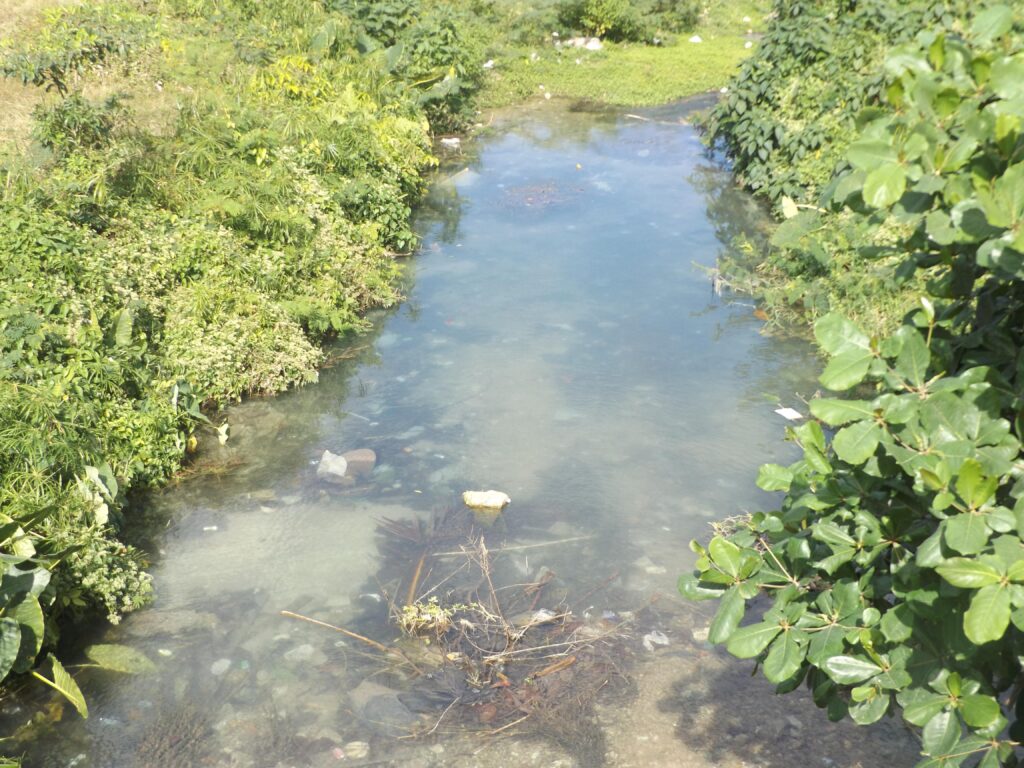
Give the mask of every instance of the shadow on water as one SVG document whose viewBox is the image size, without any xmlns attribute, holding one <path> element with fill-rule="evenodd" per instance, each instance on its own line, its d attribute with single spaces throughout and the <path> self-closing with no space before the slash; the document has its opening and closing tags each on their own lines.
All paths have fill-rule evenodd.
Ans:
<svg viewBox="0 0 1024 768">
<path fill-rule="evenodd" d="M 795 765 L 840 766 L 847 768 L 913 764 L 917 759 L 914 737 L 896 720 L 887 720 L 867 728 L 857 726 L 850 721 L 830 723 L 824 711 L 814 705 L 806 688 L 783 696 L 775 695 L 773 686 L 754 672 L 753 663 L 736 659 L 717 649 L 711 650 L 696 644 L 691 657 L 665 663 L 668 682 L 657 701 L 657 710 L 675 722 L 674 737 L 692 753 L 702 755 L 708 764 L 758 766 L 762 768 L 790 768 Z"/>
</svg>

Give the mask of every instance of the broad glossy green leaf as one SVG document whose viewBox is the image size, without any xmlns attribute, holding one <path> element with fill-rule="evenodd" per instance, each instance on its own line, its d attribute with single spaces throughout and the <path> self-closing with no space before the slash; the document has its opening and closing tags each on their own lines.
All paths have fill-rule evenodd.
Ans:
<svg viewBox="0 0 1024 768">
<path fill-rule="evenodd" d="M 990 533 L 983 514 L 964 512 L 952 516 L 943 522 L 944 532 L 943 539 L 947 546 L 961 554 L 967 555 L 976 554 L 982 551 L 989 539 Z"/>
<path fill-rule="evenodd" d="M 730 576 L 737 577 L 742 563 L 742 552 L 738 546 L 721 536 L 714 536 L 708 546 L 708 550 L 712 561 L 721 569 Z"/>
<path fill-rule="evenodd" d="M 963 463 L 958 474 L 956 485 L 956 491 L 971 509 L 978 509 L 991 499 L 998 487 L 998 478 L 986 477 L 980 464 L 972 458 Z"/>
<path fill-rule="evenodd" d="M 803 661 L 806 654 L 806 647 L 799 644 L 794 636 L 796 630 L 790 630 L 779 635 L 772 644 L 765 659 L 763 668 L 765 676 L 770 682 L 781 683 L 795 675 Z"/>
<path fill-rule="evenodd" d="M 951 703 L 950 698 L 946 695 L 924 691 L 917 691 L 911 696 L 903 700 L 903 717 L 909 722 L 915 725 L 923 726 L 937 714 L 947 708 Z"/>
<path fill-rule="evenodd" d="M 1000 639 L 1004 634 L 1009 623 L 1010 613 L 1010 601 L 1009 590 L 998 585 L 989 585 L 978 591 L 972 598 L 970 606 L 964 616 L 963 623 L 965 633 L 970 640 L 979 645 Z"/>
<path fill-rule="evenodd" d="M 134 319 L 130 310 L 126 309 L 119 313 L 116 324 L 115 335 L 115 343 L 119 348 L 131 344 Z"/>
<path fill-rule="evenodd" d="M 913 626 L 913 613 L 904 602 L 891 608 L 882 616 L 880 627 L 885 638 L 891 642 L 903 642 L 911 637 Z"/>
<path fill-rule="evenodd" d="M 952 711 L 941 711 L 933 716 L 924 727 L 922 737 L 922 745 L 924 753 L 933 756 L 947 755 L 958 742 L 961 735 L 959 720 Z"/>
<path fill-rule="evenodd" d="M 5 609 L 5 615 L 19 623 L 22 637 L 18 657 L 12 670 L 16 673 L 26 672 L 33 666 L 42 647 L 45 631 L 44 617 L 37 599 L 33 595 L 26 594 L 19 597 Z"/>
<path fill-rule="evenodd" d="M 756 624 L 750 625 L 737 629 L 727 643 L 726 647 L 729 652 L 739 658 L 752 658 L 759 655 L 781 631 L 781 627 L 776 622 L 763 622 Z"/>
<path fill-rule="evenodd" d="M 1008 578 L 1012 581 L 1020 583 L 1020 582 L 1024 582 L 1024 560 L 1016 560 L 1008 567 L 1007 574 Z"/>
<path fill-rule="evenodd" d="M 723 595 L 725 590 L 721 588 L 712 589 L 702 585 L 699 577 L 691 573 L 684 573 L 678 578 L 677 587 L 681 595 L 686 598 L 692 600 L 702 600 L 719 599 Z"/>
<path fill-rule="evenodd" d="M 987 564 L 974 559 L 964 558 L 953 558 L 935 569 L 946 581 L 960 588 L 975 589 L 999 582 L 1001 577 L 999 572 Z"/>
<path fill-rule="evenodd" d="M 888 709 L 891 702 L 891 695 L 887 692 L 878 692 L 873 696 L 850 707 L 850 717 L 859 725 L 868 725 L 876 722 L 884 716 Z"/>
<path fill-rule="evenodd" d="M 962 697 L 960 703 L 960 711 L 966 723 L 970 726 L 976 728 L 983 728 L 995 722 L 1001 713 L 1000 705 L 993 697 L 980 694 L 975 694 Z"/>
<path fill-rule="evenodd" d="M 1019 53 L 1013 56 L 1006 56 L 996 60 L 992 65 L 990 77 L 990 82 L 993 90 L 1003 99 L 1013 99 L 1024 95 L 1024 54 Z"/>
<path fill-rule="evenodd" d="M 871 353 L 870 338 L 853 323 L 838 313 L 829 313 L 815 322 L 814 331 L 817 342 L 825 352 L 834 356 L 848 351 L 857 350 L 867 353 Z"/>
<path fill-rule="evenodd" d="M 745 602 L 737 587 L 733 587 L 724 594 L 718 609 L 709 629 L 709 641 L 715 644 L 725 642 L 737 628 L 744 615 L 745 609 Z"/>
<path fill-rule="evenodd" d="M 819 379 L 822 385 L 833 391 L 844 391 L 853 387 L 862 382 L 867 375 L 874 357 L 870 352 L 857 349 L 850 349 L 836 355 L 830 359 Z"/>
<path fill-rule="evenodd" d="M 897 159 L 897 152 L 889 142 L 878 139 L 860 139 L 851 143 L 847 151 L 847 157 L 853 167 L 859 170 L 872 171 L 884 165 L 894 163 Z"/>
<path fill-rule="evenodd" d="M 881 668 L 869 660 L 851 656 L 843 655 L 833 657 L 824 662 L 821 668 L 836 682 L 842 684 L 853 684 L 862 682 L 882 672 Z"/>
<path fill-rule="evenodd" d="M 998 5 L 982 11 L 974 18 L 971 27 L 971 34 L 979 42 L 985 44 L 1003 36 L 1011 30 L 1013 23 L 1013 13 L 1007 5 Z"/>
<path fill-rule="evenodd" d="M 896 334 L 901 337 L 902 343 L 900 352 L 896 359 L 894 367 L 897 374 L 906 380 L 914 387 L 921 388 L 926 380 L 931 355 L 925 340 L 917 330 L 909 326 L 902 326 Z"/>
<path fill-rule="evenodd" d="M 11 671 L 17 659 L 22 636 L 20 627 L 17 621 L 8 617 L 2 617 L 0 621 L 0 682 L 4 679 Z"/>
<path fill-rule="evenodd" d="M 842 426 L 853 421 L 873 418 L 875 409 L 872 402 L 864 400 L 846 400 L 827 398 L 818 398 L 810 401 L 810 411 L 814 416 L 830 426 Z"/>
<path fill-rule="evenodd" d="M 849 464 L 856 466 L 862 464 L 873 455 L 883 434 L 880 426 L 871 421 L 861 421 L 845 427 L 836 434 L 833 440 L 832 447 L 838 457 Z"/>
<path fill-rule="evenodd" d="M 807 659 L 820 668 L 824 661 L 828 658 L 840 655 L 843 651 L 845 630 L 840 625 L 830 625 L 818 631 L 811 633 L 811 638 L 808 648 Z"/>
<path fill-rule="evenodd" d="M 768 491 L 788 491 L 791 485 L 793 478 L 793 472 L 787 468 L 777 464 L 764 464 L 759 468 L 759 472 L 757 480 L 757 486 L 763 490 Z"/>
<path fill-rule="evenodd" d="M 886 164 L 869 172 L 866 178 L 862 192 L 865 202 L 876 208 L 883 208 L 891 206 L 900 200 L 906 190 L 907 175 L 902 166 L 895 164 Z"/>
<path fill-rule="evenodd" d="M 83 718 L 88 718 L 88 708 L 84 696 L 76 682 L 65 670 L 56 657 L 50 654 L 49 659 L 51 663 L 53 679 L 52 681 L 37 672 L 31 673 L 38 679 L 59 692 L 72 704 Z"/>
</svg>

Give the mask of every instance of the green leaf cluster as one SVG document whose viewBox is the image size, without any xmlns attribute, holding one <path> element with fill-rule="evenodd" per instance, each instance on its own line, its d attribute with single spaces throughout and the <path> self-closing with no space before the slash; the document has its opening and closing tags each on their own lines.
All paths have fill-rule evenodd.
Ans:
<svg viewBox="0 0 1024 768">
<path fill-rule="evenodd" d="M 730 534 L 697 545 L 697 570 L 679 583 L 688 597 L 721 599 L 711 638 L 742 658 L 756 658 L 765 676 L 785 692 L 805 683 L 830 716 L 868 724 L 893 711 L 920 730 L 925 765 L 1013 765 L 1024 728 L 1020 715 L 1021 642 L 1024 637 L 1024 479 L 1022 457 L 1024 386 L 1024 236 L 1024 20 L 1019 10 L 995 4 L 946 28 L 927 28 L 891 51 L 884 67 L 884 103 L 860 113 L 841 168 L 826 188 L 813 225 L 795 236 L 827 251 L 833 231 L 854 221 L 864 242 L 889 249 L 928 289 L 894 333 L 880 336 L 833 312 L 815 322 L 815 338 L 827 358 L 820 384 L 840 396 L 820 396 L 809 403 L 813 419 L 789 431 L 804 456 L 789 467 L 766 465 L 757 480 L 762 489 L 786 493 L 779 510 L 754 514 Z M 752 598 L 768 594 L 771 606 L 762 612 Z"/>
</svg>

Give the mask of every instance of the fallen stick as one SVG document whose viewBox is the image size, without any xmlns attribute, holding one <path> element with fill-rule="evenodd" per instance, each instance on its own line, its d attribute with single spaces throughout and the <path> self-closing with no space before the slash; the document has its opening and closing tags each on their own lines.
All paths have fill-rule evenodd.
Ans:
<svg viewBox="0 0 1024 768">
<path fill-rule="evenodd" d="M 487 732 L 490 735 L 495 735 L 515 726 L 529 718 L 532 715 L 528 714 L 497 729 Z"/>
<path fill-rule="evenodd" d="M 519 551 L 552 546 L 595 538 L 591 535 L 584 535 L 546 542 L 532 544 L 507 546 L 488 550 L 489 553 L 498 553 L 510 551 Z M 436 557 L 449 556 L 459 556 L 468 554 L 466 550 L 442 552 L 433 554 Z"/>
<path fill-rule="evenodd" d="M 308 617 L 286 610 L 282 610 L 279 615 L 297 619 L 336 631 L 357 640 L 369 645 L 382 652 L 390 654 L 396 651 L 376 641 L 346 629 L 318 620 Z"/>
<path fill-rule="evenodd" d="M 407 592 L 406 605 L 410 605 L 414 604 L 417 590 L 425 561 L 427 556 L 425 551 L 419 559 Z"/>
</svg>

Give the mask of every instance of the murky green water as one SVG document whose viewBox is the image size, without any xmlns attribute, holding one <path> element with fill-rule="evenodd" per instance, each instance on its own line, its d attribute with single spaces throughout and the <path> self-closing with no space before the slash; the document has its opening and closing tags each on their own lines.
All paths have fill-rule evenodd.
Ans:
<svg viewBox="0 0 1024 768">
<path fill-rule="evenodd" d="M 760 226 L 760 213 L 703 150 L 681 107 L 644 113 L 645 120 L 612 113 L 584 113 L 546 104 L 514 115 L 449 162 L 420 218 L 425 245 L 410 265 L 409 299 L 312 386 L 274 399 L 252 401 L 230 411 L 231 439 L 225 447 L 208 446 L 193 476 L 151 498 L 147 512 L 158 601 L 95 639 L 132 644 L 155 661 L 158 673 L 133 677 L 89 670 L 80 674 L 93 713 L 87 722 L 67 713 L 27 745 L 30 766 L 97 768 L 186 766 L 481 765 L 599 765 L 625 766 L 886 765 L 909 762 L 914 750 L 898 731 L 831 726 L 804 698 L 775 699 L 768 685 L 700 640 L 711 607 L 684 605 L 674 594 L 675 579 L 691 562 L 688 539 L 706 535 L 709 521 L 769 503 L 752 484 L 759 462 L 790 459 L 777 404 L 795 406 L 814 390 L 815 359 L 804 344 L 764 338 L 748 304 L 713 295 L 706 272 L 731 236 Z M 597 704 L 590 728 L 575 743 L 600 740 L 600 748 L 574 749 L 572 739 L 459 736 L 442 727 L 429 738 L 402 741 L 367 714 L 364 692 L 381 683 L 357 641 L 278 615 L 284 608 L 388 640 L 377 520 L 424 518 L 458 504 L 463 489 L 506 491 L 513 499 L 493 537 L 510 546 L 569 541 L 498 555 L 499 576 L 529 582 L 545 567 L 586 600 L 579 613 L 647 609 L 632 641 L 630 683 Z M 348 488 L 317 481 L 317 463 L 324 449 L 336 452 L 371 447 L 379 458 L 371 476 Z M 39 701 L 9 704 L 5 724 L 23 723 Z M 411 728 L 427 729 L 438 713 L 405 711 Z M 644 649 L 641 635 L 661 631 L 669 645 Z"/>
</svg>

